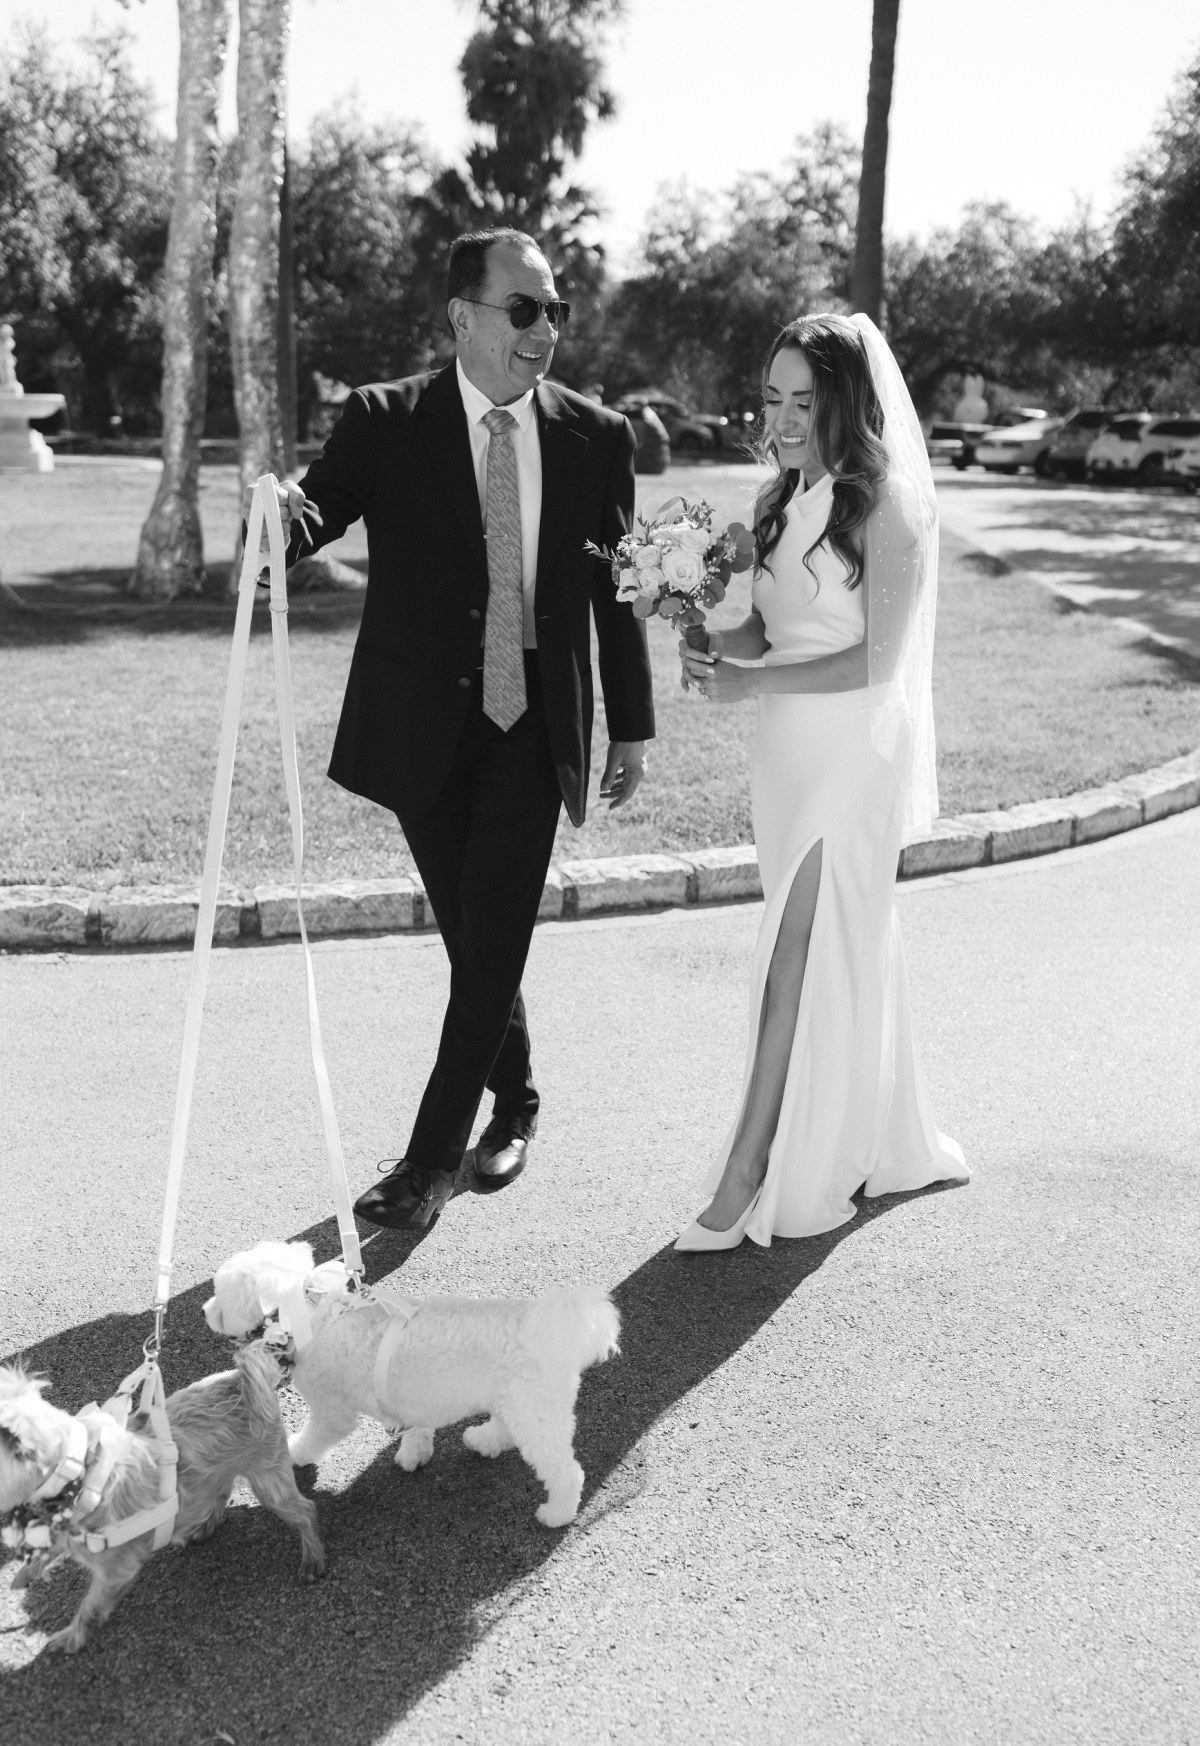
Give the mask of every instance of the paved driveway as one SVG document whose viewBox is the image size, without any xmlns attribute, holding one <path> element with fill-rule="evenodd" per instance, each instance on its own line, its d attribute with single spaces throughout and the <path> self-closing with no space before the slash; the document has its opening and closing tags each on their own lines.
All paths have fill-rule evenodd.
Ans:
<svg viewBox="0 0 1200 1746">
<path fill-rule="evenodd" d="M 625 1318 L 622 1356 L 584 1379 L 577 1446 L 588 1477 L 581 1520 L 562 1534 L 537 1527 L 538 1488 L 515 1453 L 485 1464 L 445 1431 L 427 1470 L 402 1475 L 379 1428 L 365 1423 L 313 1482 L 332 1571 L 316 1588 L 300 1588 L 290 1534 L 243 1495 L 208 1545 L 156 1557 L 94 1647 L 71 1662 L 36 1655 L 80 1590 L 72 1571 L 45 1590 L 32 1628 L 0 1575 L 0 1713 L 5 1746 L 281 1741 L 290 1746 L 546 1742 L 1105 1743 L 1172 1744 L 1197 1738 L 1197 1290 L 1200 815 L 1188 815 L 1088 851 L 904 887 L 899 896 L 934 1107 L 977 1171 L 971 1185 L 872 1203 L 834 1235 L 715 1257 L 676 1257 L 669 1244 L 700 1203 L 696 1185 L 736 1093 L 756 906 L 541 928 L 527 983 L 547 1113 L 529 1173 L 509 1194 L 456 1199 L 424 1243 L 382 1234 L 368 1248 L 371 1273 L 417 1290 L 523 1293 L 578 1279 L 610 1286 Z M 3 1347 L 48 1370 L 65 1405 L 105 1393 L 134 1360 L 144 1331 L 188 968 L 187 954 L 0 959 Z M 245 1241 L 306 1233 L 331 1253 L 316 1111 L 304 1054 L 301 961 L 291 946 L 217 952 L 181 1221 L 166 1370 L 175 1385 L 222 1364 L 199 1311 L 214 1264 Z M 429 1060 L 446 974 L 433 940 L 324 943 L 316 951 L 331 1066 L 356 1183 L 404 1136 Z"/>
<path fill-rule="evenodd" d="M 943 525 L 1050 585 L 1078 604 L 1111 616 L 1135 618 L 1162 635 L 1186 642 L 1200 654 L 1200 498 L 1160 488 L 1138 490 L 1043 482 L 1033 477 L 991 477 L 974 470 L 961 474 L 939 467 L 936 476 Z"/>
</svg>

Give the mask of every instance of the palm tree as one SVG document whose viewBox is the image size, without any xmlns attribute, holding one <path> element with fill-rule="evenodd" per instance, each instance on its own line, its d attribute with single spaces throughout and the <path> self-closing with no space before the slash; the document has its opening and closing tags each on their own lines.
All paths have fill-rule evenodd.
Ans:
<svg viewBox="0 0 1200 1746">
<path fill-rule="evenodd" d="M 169 599 L 181 591 L 199 591 L 204 581 L 203 549 L 198 497 L 200 452 L 207 395 L 207 330 L 213 273 L 219 147 L 217 120 L 220 81 L 226 54 L 229 0 L 178 0 L 180 43 L 173 203 L 164 273 L 162 417 L 163 421 L 163 469 L 155 499 L 140 536 L 136 566 L 129 582 L 130 591 L 139 597 Z"/>
<path fill-rule="evenodd" d="M 285 473 L 284 431 L 279 374 L 279 311 L 281 199 L 285 163 L 286 49 L 290 20 L 290 0 L 239 0 L 240 34 L 237 80 L 237 103 L 239 164 L 229 248 L 229 307 L 233 381 L 239 428 L 239 471 L 242 488 L 265 472 Z M 236 588 L 236 565 L 230 586 Z"/>
<path fill-rule="evenodd" d="M 852 301 L 855 312 L 864 312 L 878 324 L 883 310 L 883 224 L 889 117 L 900 0 L 873 0 L 872 45 L 852 281 Z"/>
</svg>

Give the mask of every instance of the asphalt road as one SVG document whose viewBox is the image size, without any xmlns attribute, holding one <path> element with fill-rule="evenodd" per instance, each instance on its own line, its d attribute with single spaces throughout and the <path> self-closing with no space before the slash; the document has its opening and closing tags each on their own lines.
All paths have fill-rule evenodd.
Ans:
<svg viewBox="0 0 1200 1746">
<path fill-rule="evenodd" d="M 1200 498 L 1167 488 L 1114 488 L 1044 482 L 1026 474 L 1010 479 L 973 469 L 961 474 L 941 466 L 935 472 L 943 525 L 1057 590 L 1077 604 L 1109 616 L 1133 618 L 1163 636 L 1182 641 L 1200 654 Z"/>
<path fill-rule="evenodd" d="M 381 1429 L 365 1423 L 314 1481 L 331 1574 L 303 1589 L 289 1531 L 242 1495 L 211 1543 L 157 1556 L 91 1649 L 69 1662 L 37 1653 L 76 1602 L 82 1578 L 71 1570 L 40 1591 L 33 1621 L 0 1572 L 0 1731 L 6 1746 L 281 1741 L 298 1746 L 532 1742 L 1107 1743 L 1172 1744 L 1198 1739 L 1197 1292 L 1200 814 L 1031 864 L 905 885 L 899 896 L 927 1072 L 940 1125 L 959 1138 L 976 1173 L 971 1185 L 871 1203 L 839 1233 L 721 1257 L 675 1257 L 669 1244 L 702 1202 L 695 1187 L 736 1092 L 756 905 L 539 928 L 527 982 L 546 1109 L 530 1171 L 501 1197 L 458 1197 L 423 1243 L 384 1233 L 368 1246 L 370 1271 L 415 1292 L 524 1293 L 579 1280 L 610 1286 L 624 1316 L 623 1355 L 584 1378 L 577 1445 L 588 1478 L 580 1521 L 562 1533 L 535 1524 L 539 1487 L 514 1453 L 485 1464 L 443 1431 L 431 1466 L 412 1477 L 395 1469 Z M 63 1405 L 103 1396 L 135 1360 L 145 1330 L 189 958 L 164 954 L 0 958 L 3 1348 L 46 1370 Z M 245 1242 L 307 1233 L 332 1253 L 316 1108 L 304 1050 L 301 958 L 287 945 L 215 953 L 165 1358 L 172 1387 L 223 1364 L 199 1312 L 213 1266 Z M 316 955 L 330 1061 L 355 1185 L 403 1139 L 429 1061 L 446 975 L 434 940 L 323 943 Z"/>
</svg>

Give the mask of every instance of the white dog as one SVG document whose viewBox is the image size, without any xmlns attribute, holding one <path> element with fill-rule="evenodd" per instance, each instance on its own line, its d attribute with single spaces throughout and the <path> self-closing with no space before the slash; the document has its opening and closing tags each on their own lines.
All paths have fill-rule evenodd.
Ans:
<svg viewBox="0 0 1200 1746">
<path fill-rule="evenodd" d="M 22 1544 L 27 1523 L 44 1524 L 50 1542 L 18 1576 L 13 1586 L 24 1586 L 69 1555 L 91 1572 L 92 1581 L 69 1626 L 48 1638 L 46 1649 L 80 1650 L 91 1628 L 105 1621 L 153 1553 L 153 1531 L 114 1546 L 103 1545 L 104 1532 L 159 1501 L 159 1475 L 154 1442 L 136 1413 L 126 1428 L 93 1407 L 75 1418 L 42 1398 L 48 1383 L 14 1367 L 0 1366 L 0 1517 L 6 1518 L 5 1542 Z M 172 1394 L 165 1403 L 170 1432 L 178 1452 L 176 1483 L 179 1502 L 169 1543 L 179 1545 L 208 1537 L 221 1522 L 236 1478 L 246 1477 L 260 1501 L 296 1529 L 302 1544 L 301 1575 L 317 1576 L 326 1566 L 314 1505 L 299 1493 L 288 1457 L 277 1392 L 281 1376 L 276 1358 L 257 1341 L 237 1353 L 236 1369 L 206 1378 Z"/>
<path fill-rule="evenodd" d="M 488 1419 L 463 1431 L 464 1444 L 480 1455 L 495 1456 L 515 1446 L 546 1487 L 547 1499 L 536 1515 L 548 1527 L 564 1526 L 577 1514 L 584 1476 L 573 1452 L 574 1408 L 582 1370 L 616 1352 L 620 1317 L 605 1292 L 588 1288 L 551 1293 L 537 1300 L 434 1298 L 419 1300 L 375 1292 L 360 1301 L 346 1289 L 340 1262 L 315 1269 L 306 1243 L 265 1243 L 231 1258 L 218 1270 L 204 1316 L 215 1332 L 238 1337 L 255 1332 L 276 1308 L 296 1347 L 293 1383 L 310 1408 L 310 1420 L 287 1445 L 294 1464 L 317 1462 L 350 1433 L 363 1413 L 403 1432 L 395 1462 L 411 1472 L 432 1458 L 434 1430 L 483 1412 Z"/>
</svg>

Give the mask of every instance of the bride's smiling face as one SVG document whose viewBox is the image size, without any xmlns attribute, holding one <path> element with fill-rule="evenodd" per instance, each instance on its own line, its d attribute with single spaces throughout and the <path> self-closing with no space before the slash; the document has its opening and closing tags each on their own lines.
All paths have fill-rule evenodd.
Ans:
<svg viewBox="0 0 1200 1746">
<path fill-rule="evenodd" d="M 765 429 L 774 446 L 781 468 L 802 470 L 809 487 L 825 476 L 827 470 L 818 453 L 811 431 L 813 392 L 813 372 L 805 353 L 794 346 L 784 346 L 776 355 L 770 367 L 764 402 Z"/>
</svg>

